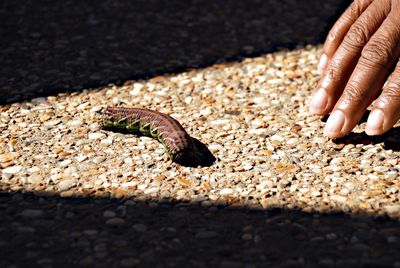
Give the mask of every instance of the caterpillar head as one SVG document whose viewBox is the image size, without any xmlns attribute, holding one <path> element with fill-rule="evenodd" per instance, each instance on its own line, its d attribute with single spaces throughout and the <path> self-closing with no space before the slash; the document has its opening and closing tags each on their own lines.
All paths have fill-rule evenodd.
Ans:
<svg viewBox="0 0 400 268">
<path fill-rule="evenodd" d="M 193 144 L 193 149 L 191 150 L 183 150 L 175 154 L 172 160 L 177 163 L 184 166 L 196 167 L 200 166 L 204 167 L 208 166 L 207 167 L 212 165 L 216 159 L 213 155 L 208 149 L 207 146 L 195 138 L 191 137 Z"/>
</svg>

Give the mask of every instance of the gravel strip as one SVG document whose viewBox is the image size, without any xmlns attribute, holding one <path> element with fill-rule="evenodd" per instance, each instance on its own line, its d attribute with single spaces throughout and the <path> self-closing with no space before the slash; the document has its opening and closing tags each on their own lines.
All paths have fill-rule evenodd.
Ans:
<svg viewBox="0 0 400 268">
<path fill-rule="evenodd" d="M 234 63 L 217 64 L 207 68 L 185 72 L 175 75 L 155 77 L 149 80 L 129 81 L 122 86 L 111 85 L 81 92 L 33 99 L 32 101 L 0 106 L 0 190 L 30 192 L 44 195 L 106 197 L 153 201 L 164 200 L 198 203 L 203 206 L 214 204 L 269 209 L 274 208 L 297 209 L 306 212 L 328 212 L 337 211 L 354 214 L 386 215 L 395 218 L 400 217 L 400 204 L 398 199 L 399 183 L 397 179 L 400 165 L 397 140 L 400 134 L 396 128 L 384 137 L 370 138 L 363 134 L 363 123 L 348 138 L 333 141 L 322 136 L 323 122 L 320 117 L 311 115 L 308 111 L 309 98 L 319 78 L 315 70 L 321 48 L 310 46 L 303 49 L 279 52 Z M 190 135 L 205 143 L 217 159 L 213 166 L 202 168 L 182 167 L 170 161 L 161 144 L 150 138 L 104 131 L 99 128 L 99 113 L 107 106 L 143 107 L 169 114 L 180 122 Z M 110 224 L 121 224 L 119 220 L 110 220 Z"/>
</svg>

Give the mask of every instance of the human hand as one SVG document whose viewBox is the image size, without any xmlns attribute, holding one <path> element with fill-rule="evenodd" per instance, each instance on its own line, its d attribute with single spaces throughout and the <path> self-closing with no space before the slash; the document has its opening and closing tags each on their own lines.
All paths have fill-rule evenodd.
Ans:
<svg viewBox="0 0 400 268">
<path fill-rule="evenodd" d="M 323 115 L 331 113 L 328 119 L 323 134 L 333 138 L 342 137 L 351 131 L 362 117 L 369 105 L 374 101 L 372 109 L 367 121 L 366 130 L 367 135 L 377 135 L 382 134 L 392 128 L 400 117 L 400 0 L 355 0 L 343 14 L 335 24 L 328 35 L 323 47 L 323 54 L 317 69 L 322 75 L 310 105 L 310 111 L 315 114 Z"/>
</svg>

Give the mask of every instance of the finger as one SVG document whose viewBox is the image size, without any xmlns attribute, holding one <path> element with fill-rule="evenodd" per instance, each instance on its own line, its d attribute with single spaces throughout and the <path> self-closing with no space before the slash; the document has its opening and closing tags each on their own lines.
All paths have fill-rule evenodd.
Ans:
<svg viewBox="0 0 400 268">
<path fill-rule="evenodd" d="M 364 113 L 367 107 L 374 99 L 381 89 L 389 74 L 392 67 L 399 59 L 400 49 L 398 45 L 400 41 L 400 27 L 396 23 L 397 18 L 393 19 L 393 16 L 388 16 L 379 29 L 372 37 L 362 51 L 361 56 L 356 67 L 349 80 L 339 100 L 336 104 L 334 110 L 329 118 L 325 127 L 324 132 L 327 136 L 334 138 L 343 136 L 350 132 L 359 121 Z"/>
<path fill-rule="evenodd" d="M 380 135 L 384 133 L 390 129 L 400 118 L 400 60 L 392 74 L 383 89 L 381 94 L 377 100 L 375 101 L 373 109 L 370 114 L 367 121 L 366 130 L 365 130 L 368 135 Z"/>
<path fill-rule="evenodd" d="M 361 54 L 362 49 L 367 43 L 370 38 L 381 25 L 390 11 L 390 5 L 384 9 L 384 12 L 381 12 L 382 6 L 379 1 L 374 1 L 350 28 L 330 62 L 326 70 L 317 87 L 318 89 L 310 104 L 310 111 L 315 114 L 323 115 L 329 113 L 332 109 L 341 95 L 351 74 L 353 71 Z"/>
<path fill-rule="evenodd" d="M 323 50 L 323 54 L 318 65 L 318 72 L 321 74 L 327 65 L 329 60 L 334 54 L 337 49 L 353 23 L 359 18 L 361 14 L 365 11 L 372 1 L 373 0 L 355 0 L 345 11 L 337 21 L 329 32 L 327 37 L 324 43 Z"/>
</svg>

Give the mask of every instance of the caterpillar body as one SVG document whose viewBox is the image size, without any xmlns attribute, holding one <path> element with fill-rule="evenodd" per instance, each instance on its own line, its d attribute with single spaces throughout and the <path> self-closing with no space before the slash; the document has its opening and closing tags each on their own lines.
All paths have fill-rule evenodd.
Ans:
<svg viewBox="0 0 400 268">
<path fill-rule="evenodd" d="M 163 144 L 172 161 L 185 166 L 210 166 L 215 160 L 215 158 L 205 145 L 198 140 L 190 136 L 178 121 L 166 114 L 147 109 L 139 108 L 113 107 L 108 107 L 104 110 L 101 122 L 102 127 L 106 129 L 112 129 L 139 135 L 143 135 L 155 138 Z"/>
</svg>

